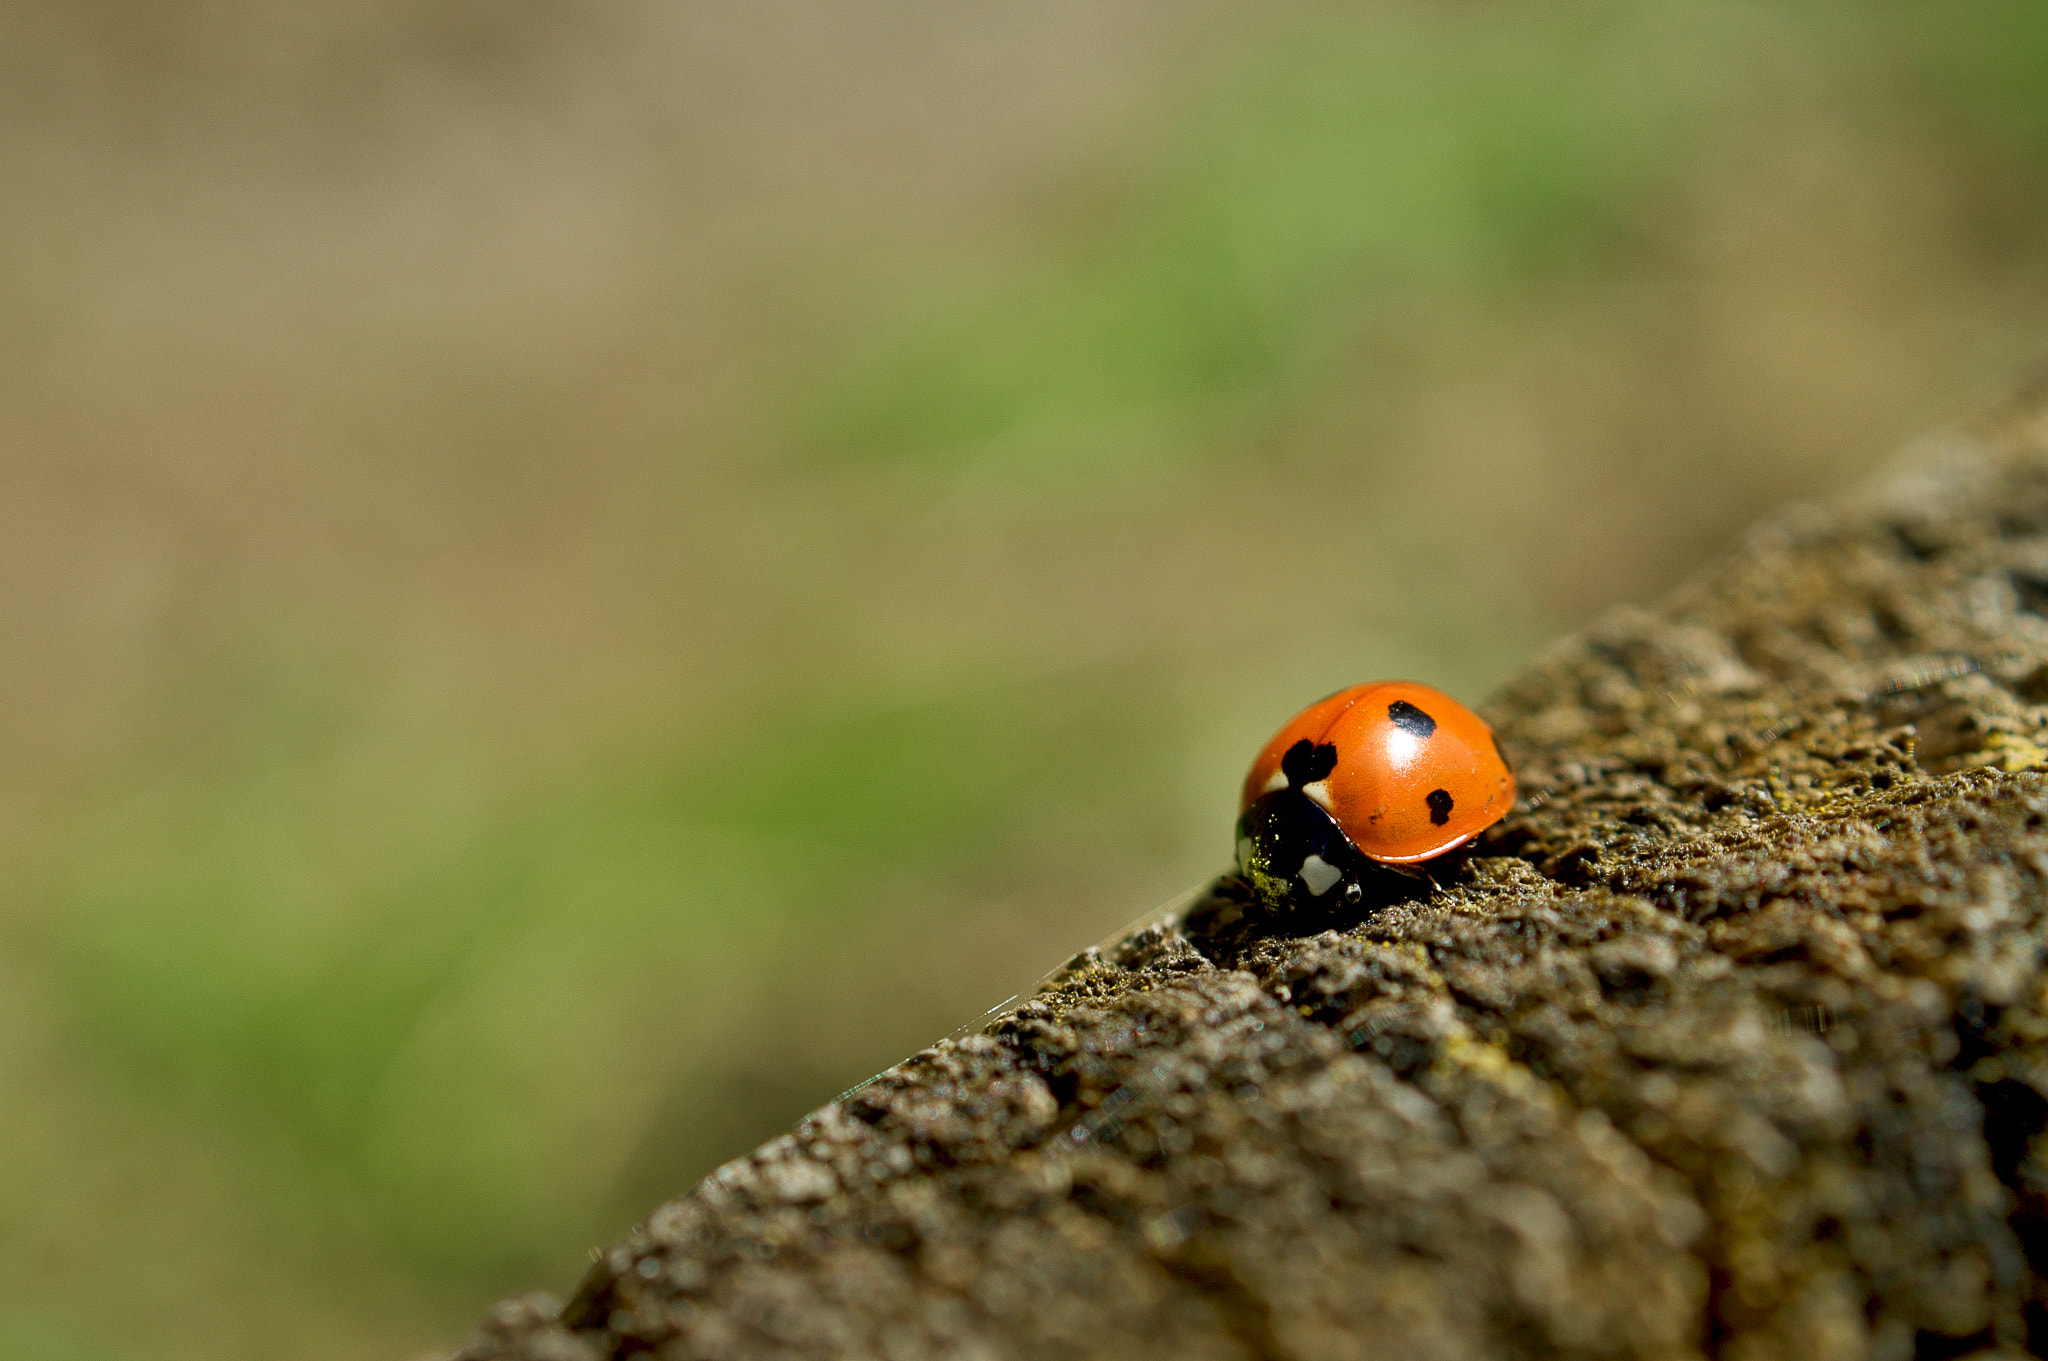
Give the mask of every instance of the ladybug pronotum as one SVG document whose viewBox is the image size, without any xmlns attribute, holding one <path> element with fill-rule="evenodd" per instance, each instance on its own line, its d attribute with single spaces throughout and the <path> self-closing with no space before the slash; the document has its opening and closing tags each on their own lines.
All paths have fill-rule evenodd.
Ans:
<svg viewBox="0 0 2048 1361">
<path fill-rule="evenodd" d="M 1410 681 L 1382 681 L 1353 686 L 1308 707 L 1284 726 L 1260 752 L 1244 782 L 1237 833 L 1237 866 L 1258 897 L 1276 908 L 1360 902 L 1365 878 L 1381 866 L 1416 873 L 1413 868 L 1455 849 L 1507 815 L 1515 796 L 1514 775 L 1488 725 L 1469 709 L 1437 690 Z"/>
</svg>

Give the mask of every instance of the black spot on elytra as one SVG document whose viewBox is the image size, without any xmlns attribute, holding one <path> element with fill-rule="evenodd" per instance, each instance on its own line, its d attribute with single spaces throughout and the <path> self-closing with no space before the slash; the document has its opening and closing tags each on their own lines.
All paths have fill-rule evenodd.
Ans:
<svg viewBox="0 0 2048 1361">
<path fill-rule="evenodd" d="M 1426 797 L 1426 802 L 1430 810 L 1430 821 L 1437 826 L 1442 826 L 1447 823 L 1454 805 L 1452 797 L 1446 790 L 1440 788 L 1431 791 Z"/>
<path fill-rule="evenodd" d="M 1298 788 L 1325 778 L 1334 770 L 1337 763 L 1337 751 L 1333 745 L 1316 746 L 1310 739 L 1301 739 L 1287 750 L 1282 760 L 1281 769 L 1291 787 Z"/>
<path fill-rule="evenodd" d="M 1434 719 L 1424 711 L 1406 701 L 1396 700 L 1389 705 L 1388 712 L 1391 721 L 1400 729 L 1416 737 L 1425 739 L 1433 735 L 1437 725 Z"/>
</svg>

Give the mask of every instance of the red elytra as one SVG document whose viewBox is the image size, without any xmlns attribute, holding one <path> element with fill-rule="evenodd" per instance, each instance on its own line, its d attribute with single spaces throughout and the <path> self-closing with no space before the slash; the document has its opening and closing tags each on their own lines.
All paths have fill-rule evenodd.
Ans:
<svg viewBox="0 0 2048 1361">
<path fill-rule="evenodd" d="M 1286 724 L 1261 751 L 1244 780 L 1240 814 L 1263 794 L 1287 784 L 1281 768 L 1284 755 L 1301 740 L 1336 749 L 1335 769 L 1303 791 L 1324 809 L 1360 854 L 1386 864 L 1407 864 L 1428 860 L 1455 848 L 1506 816 L 1515 799 L 1515 778 L 1488 725 L 1464 705 L 1431 687 L 1408 681 L 1383 681 L 1356 685 L 1311 705 Z"/>
</svg>

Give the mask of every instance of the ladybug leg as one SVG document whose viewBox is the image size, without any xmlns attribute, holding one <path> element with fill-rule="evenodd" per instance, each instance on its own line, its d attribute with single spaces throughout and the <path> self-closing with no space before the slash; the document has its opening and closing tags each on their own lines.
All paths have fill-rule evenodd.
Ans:
<svg viewBox="0 0 2048 1361">
<path fill-rule="evenodd" d="M 1382 868 L 1410 879 L 1420 880 L 1429 884 L 1433 895 L 1443 893 L 1442 886 L 1427 868 L 1415 865 L 1382 863 Z"/>
</svg>

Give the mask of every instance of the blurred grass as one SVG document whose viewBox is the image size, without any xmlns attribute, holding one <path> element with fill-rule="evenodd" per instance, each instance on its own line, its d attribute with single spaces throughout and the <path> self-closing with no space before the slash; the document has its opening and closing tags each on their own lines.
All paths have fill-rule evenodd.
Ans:
<svg viewBox="0 0 2048 1361">
<path fill-rule="evenodd" d="M 957 459 L 982 453 L 1096 464 L 1102 452 L 1076 434 L 1106 424 L 1121 435 L 1134 418 L 1169 422 L 1153 439 L 1186 452 L 1223 454 L 1217 424 L 1256 426 L 1353 370 L 1357 329 L 1402 295 L 1502 291 L 1577 264 L 1608 263 L 1630 243 L 1629 213 L 1657 183 L 1704 83 L 1727 72 L 1696 72 L 1692 81 L 1650 82 L 1633 60 L 1640 35 L 1576 13 L 1487 10 L 1277 34 L 1223 71 L 1185 113 L 1180 136 L 1071 230 L 996 285 L 939 290 L 880 361 L 851 375 L 795 443 L 844 456 Z"/>
<path fill-rule="evenodd" d="M 0 1357 L 396 1356 L 448 1339 L 502 1290 L 572 1283 L 588 1243 L 1217 866 L 1239 763 L 1301 699 L 1365 675 L 1415 675 L 1474 698 L 1592 609 L 1655 594 L 1770 502 L 1836 484 L 2034 351 L 2048 297 L 2048 27 L 2024 4 L 1287 4 L 1251 13 L 1160 5 L 536 6 L 0 6 L 0 398 L 0 1166 Z"/>
</svg>

